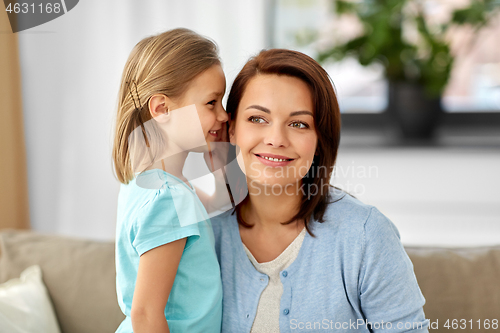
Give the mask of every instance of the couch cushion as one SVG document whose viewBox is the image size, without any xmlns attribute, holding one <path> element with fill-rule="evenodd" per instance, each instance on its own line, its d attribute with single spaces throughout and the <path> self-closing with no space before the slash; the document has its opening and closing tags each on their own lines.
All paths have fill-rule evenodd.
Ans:
<svg viewBox="0 0 500 333">
<path fill-rule="evenodd" d="M 2 231 L 0 235 L 0 283 L 19 276 L 24 269 L 37 263 L 41 268 L 43 273 L 43 279 L 53 303 L 62 333 L 87 333 L 114 332 L 124 317 L 119 308 L 117 301 L 115 285 L 114 243 L 82 240 L 65 237 L 42 235 L 25 231 Z"/>
<path fill-rule="evenodd" d="M 11 279 L 4 283 L 0 284 L 0 326 L 2 332 L 17 333 L 36 333 L 40 332 L 53 333 L 60 333 L 56 317 L 46 288 L 43 283 L 41 270 L 38 265 L 32 265 L 22 272 L 20 278 Z"/>
<path fill-rule="evenodd" d="M 438 321 L 439 330 L 431 330 L 435 332 L 450 332 L 443 326 L 449 318 L 450 326 L 453 319 L 457 319 L 460 327 L 460 319 L 466 319 L 468 332 L 488 332 L 492 331 L 483 328 L 483 323 L 487 318 L 490 323 L 494 319 L 500 320 L 500 246 L 494 247 L 454 249 L 436 248 L 426 248 L 406 247 L 406 250 L 414 265 L 414 269 L 419 285 L 426 300 L 424 308 L 425 314 L 432 322 Z M 478 319 L 481 323 L 481 329 L 478 328 Z M 470 330 L 471 318 L 474 326 Z"/>
</svg>

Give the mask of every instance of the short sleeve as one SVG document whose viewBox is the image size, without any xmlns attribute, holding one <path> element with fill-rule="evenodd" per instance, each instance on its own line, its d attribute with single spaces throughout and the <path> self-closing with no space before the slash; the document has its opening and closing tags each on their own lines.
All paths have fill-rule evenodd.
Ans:
<svg viewBox="0 0 500 333">
<path fill-rule="evenodd" d="M 367 321 L 372 323 L 372 332 L 428 332 L 428 322 L 425 318 L 423 307 L 425 300 L 420 290 L 413 270 L 413 266 L 400 241 L 399 233 L 394 224 L 376 209 L 372 208 L 364 227 L 364 250 L 363 263 L 360 271 L 359 288 L 361 308 Z"/>
<path fill-rule="evenodd" d="M 159 190 L 155 190 L 156 195 L 143 206 L 139 211 L 133 232 L 134 236 L 132 242 L 133 246 L 139 255 L 159 246 L 184 238 L 188 237 L 186 248 L 199 238 L 200 234 L 198 223 L 191 224 L 186 226 L 181 226 L 179 220 L 179 215 L 176 210 L 171 192 L 167 186 Z M 189 207 L 184 208 L 189 209 Z"/>
</svg>

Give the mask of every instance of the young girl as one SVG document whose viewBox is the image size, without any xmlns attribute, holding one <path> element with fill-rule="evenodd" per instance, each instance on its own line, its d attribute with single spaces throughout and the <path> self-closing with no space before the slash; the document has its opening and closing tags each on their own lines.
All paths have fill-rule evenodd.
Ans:
<svg viewBox="0 0 500 333">
<path fill-rule="evenodd" d="M 181 174 L 188 153 L 192 151 L 210 154 L 210 144 L 224 139 L 225 125 L 228 117 L 221 103 L 225 90 L 225 79 L 215 43 L 187 29 L 176 29 L 141 40 L 133 50 L 125 66 L 120 89 L 113 154 L 117 177 L 122 184 L 119 195 L 116 240 L 117 294 L 119 304 L 126 317 L 116 332 L 221 332 L 222 290 L 219 265 L 215 254 L 213 232 L 204 207 L 213 207 L 215 198 L 196 192 L 191 183 Z M 214 159 L 206 158 L 208 166 L 213 168 Z M 217 184 L 225 183 L 215 173 Z"/>
</svg>

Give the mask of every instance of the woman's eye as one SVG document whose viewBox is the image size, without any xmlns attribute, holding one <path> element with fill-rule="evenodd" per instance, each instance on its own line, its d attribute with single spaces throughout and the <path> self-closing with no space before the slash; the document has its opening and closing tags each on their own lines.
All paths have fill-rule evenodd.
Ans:
<svg viewBox="0 0 500 333">
<path fill-rule="evenodd" d="M 305 123 L 301 122 L 294 122 L 290 124 L 292 125 L 291 126 L 295 128 L 302 129 L 309 128 L 309 125 Z"/>
<path fill-rule="evenodd" d="M 211 105 L 215 105 L 216 104 L 216 100 L 213 100 L 207 103 L 207 104 Z"/>
<path fill-rule="evenodd" d="M 252 116 L 248 118 L 249 121 L 253 123 L 263 123 L 266 121 L 263 118 L 254 116 Z"/>
</svg>

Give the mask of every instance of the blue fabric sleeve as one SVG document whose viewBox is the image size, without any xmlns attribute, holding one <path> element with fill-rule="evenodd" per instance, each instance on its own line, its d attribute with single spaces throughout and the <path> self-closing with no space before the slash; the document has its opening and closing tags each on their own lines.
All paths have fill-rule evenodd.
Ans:
<svg viewBox="0 0 500 333">
<path fill-rule="evenodd" d="M 188 225 L 181 227 L 178 215 L 175 208 L 171 193 L 168 187 L 156 190 L 156 195 L 148 202 L 143 206 L 139 212 L 136 224 L 134 226 L 132 244 L 139 255 L 159 246 L 184 238 L 189 237 L 186 244 L 186 248 L 190 246 L 199 238 L 200 234 L 198 223 Z"/>
<path fill-rule="evenodd" d="M 372 323 L 372 332 L 428 332 L 429 321 L 425 319 L 423 308 L 425 300 L 420 290 L 413 270 L 413 266 L 400 241 L 399 233 L 393 223 L 376 209 L 372 208 L 369 216 L 364 225 L 364 253 L 359 280 L 359 291 L 361 308 L 367 321 Z M 387 324 L 381 325 L 382 322 Z"/>
</svg>

